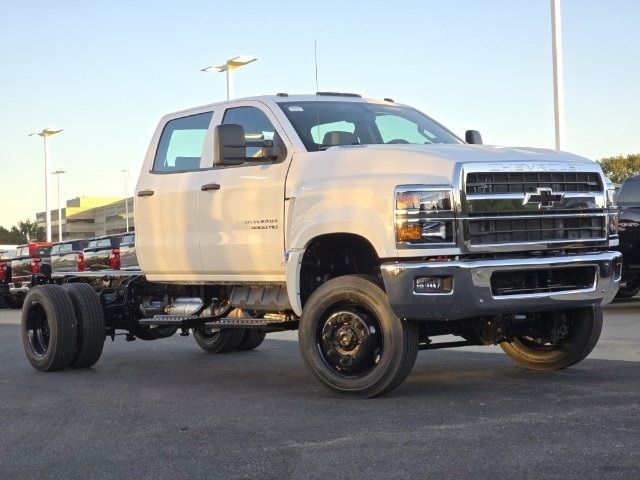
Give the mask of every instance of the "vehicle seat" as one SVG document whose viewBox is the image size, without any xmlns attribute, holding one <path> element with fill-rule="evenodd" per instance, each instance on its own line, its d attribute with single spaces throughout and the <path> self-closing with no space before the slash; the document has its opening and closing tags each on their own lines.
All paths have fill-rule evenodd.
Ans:
<svg viewBox="0 0 640 480">
<path fill-rule="evenodd" d="M 325 134 L 323 138 L 323 145 L 330 146 L 348 145 L 359 144 L 358 137 L 353 133 L 341 131 L 330 131 Z"/>
<path fill-rule="evenodd" d="M 200 157 L 175 157 L 175 170 L 195 170 L 200 168 Z"/>
</svg>

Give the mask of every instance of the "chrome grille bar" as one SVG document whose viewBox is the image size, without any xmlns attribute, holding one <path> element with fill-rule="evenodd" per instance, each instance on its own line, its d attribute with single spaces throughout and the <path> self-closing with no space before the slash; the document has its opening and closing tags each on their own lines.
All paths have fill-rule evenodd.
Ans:
<svg viewBox="0 0 640 480">
<path fill-rule="evenodd" d="M 535 192 L 538 188 L 548 188 L 556 192 L 584 193 L 589 192 L 602 192 L 603 188 L 600 175 L 595 172 L 469 172 L 466 179 L 466 193 L 471 195 L 478 194 L 482 195 L 491 194 L 499 195 L 505 194 Z"/>
</svg>

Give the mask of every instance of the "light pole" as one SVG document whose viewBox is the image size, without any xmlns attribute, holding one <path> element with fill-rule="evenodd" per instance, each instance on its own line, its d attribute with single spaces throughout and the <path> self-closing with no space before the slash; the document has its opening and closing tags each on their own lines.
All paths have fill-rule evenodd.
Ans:
<svg viewBox="0 0 640 480">
<path fill-rule="evenodd" d="M 63 242 L 62 229 L 62 220 L 61 207 L 60 184 L 60 175 L 61 175 L 67 172 L 63 170 L 56 170 L 51 173 L 57 176 L 57 191 L 58 213 L 58 242 Z"/>
<path fill-rule="evenodd" d="M 561 16 L 561 9 L 560 0 L 551 0 L 551 6 L 552 47 L 553 67 L 554 97 L 555 139 L 555 146 L 556 150 L 562 150 L 564 141 L 564 99 L 562 45 Z"/>
<path fill-rule="evenodd" d="M 250 56 L 238 56 L 228 60 L 223 64 L 215 66 L 209 66 L 200 70 L 204 72 L 226 72 L 227 101 L 233 97 L 233 83 L 232 74 L 233 70 L 237 69 L 258 59 Z"/>
<path fill-rule="evenodd" d="M 124 175 L 124 190 L 125 196 L 124 194 L 125 204 L 125 211 L 126 229 L 127 234 L 129 231 L 129 219 L 128 196 L 128 178 L 129 172 L 127 169 L 123 169 L 122 171 Z"/>
<path fill-rule="evenodd" d="M 49 155 L 47 138 L 64 130 L 61 128 L 46 128 L 39 132 L 34 132 L 29 134 L 29 136 L 37 135 L 42 137 L 44 142 L 44 168 L 45 190 L 45 210 L 47 242 L 51 242 L 51 219 L 49 207 L 48 188 L 48 163 Z"/>
</svg>

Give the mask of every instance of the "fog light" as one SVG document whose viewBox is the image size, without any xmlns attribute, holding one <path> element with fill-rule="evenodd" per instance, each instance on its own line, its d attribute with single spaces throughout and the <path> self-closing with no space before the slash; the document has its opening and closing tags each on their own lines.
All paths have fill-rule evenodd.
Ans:
<svg viewBox="0 0 640 480">
<path fill-rule="evenodd" d="M 450 275 L 446 277 L 419 277 L 414 280 L 414 293 L 452 293 L 453 279 Z"/>
</svg>

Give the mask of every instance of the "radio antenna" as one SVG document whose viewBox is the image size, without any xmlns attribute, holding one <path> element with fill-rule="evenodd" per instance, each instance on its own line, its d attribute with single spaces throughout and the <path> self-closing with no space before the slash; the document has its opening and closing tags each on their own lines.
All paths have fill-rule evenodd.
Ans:
<svg viewBox="0 0 640 480">
<path fill-rule="evenodd" d="M 317 39 L 314 39 L 314 57 L 315 71 L 316 93 L 316 102 L 320 102 L 319 101 L 319 94 L 318 96 L 319 89 L 318 72 L 317 49 Z M 321 140 L 320 137 L 320 119 L 319 104 L 317 103 L 316 106 L 317 122 L 316 126 L 318 138 L 318 144 L 320 145 Z"/>
<path fill-rule="evenodd" d="M 316 95 L 317 97 L 317 92 L 319 92 L 318 71 L 317 50 L 317 39 L 314 39 L 314 53 L 315 73 L 316 91 Z"/>
</svg>

